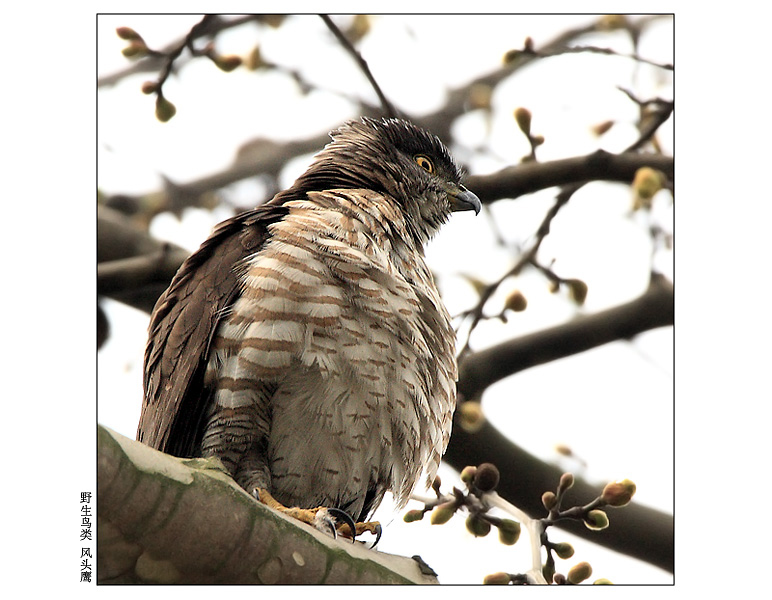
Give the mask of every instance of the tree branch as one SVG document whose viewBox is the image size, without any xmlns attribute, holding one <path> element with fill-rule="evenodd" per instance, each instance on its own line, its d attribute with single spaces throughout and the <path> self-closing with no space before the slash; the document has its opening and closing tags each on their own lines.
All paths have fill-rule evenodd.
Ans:
<svg viewBox="0 0 772 600">
<path fill-rule="evenodd" d="M 674 324 L 673 286 L 663 277 L 655 275 L 648 291 L 640 297 L 624 305 L 466 355 L 459 364 L 459 400 L 478 398 L 487 387 L 505 377 L 533 366 L 586 350 L 615 340 L 626 339 L 650 329 Z M 486 422 L 476 432 L 470 432 L 459 426 L 455 426 L 443 461 L 460 471 L 466 466 L 490 462 L 496 464 L 503 473 L 510 473 L 511 477 L 503 477 L 499 489 L 502 496 L 534 517 L 543 513 L 540 497 L 542 491 L 552 489 L 562 474 L 561 470 L 534 457 L 500 433 L 493 424 Z M 613 516 L 613 526 L 599 535 L 573 523 L 557 523 L 575 534 L 619 552 L 638 558 L 672 572 L 674 556 L 673 516 L 633 503 Z M 580 481 L 572 491 L 580 504 L 598 496 L 602 489 Z"/>
<path fill-rule="evenodd" d="M 545 510 L 541 502 L 541 493 L 554 488 L 562 473 L 558 467 L 544 463 L 513 443 L 490 423 L 486 422 L 472 434 L 460 427 L 455 427 L 443 460 L 459 472 L 467 465 L 476 465 L 488 462 L 496 464 L 503 475 L 496 491 L 504 498 L 533 517 L 544 516 Z M 673 516 L 638 504 L 634 501 L 623 509 L 613 513 L 611 526 L 601 532 L 590 531 L 581 523 L 558 521 L 557 526 L 592 542 L 647 562 L 673 573 L 674 566 L 674 537 Z M 594 486 L 576 477 L 575 485 L 570 492 L 572 501 L 579 505 L 585 504 L 602 493 L 603 486 Z"/>
<path fill-rule="evenodd" d="M 97 575 L 99 583 L 208 584 L 352 584 L 437 583 L 436 577 L 425 574 L 416 560 L 375 551 L 342 538 L 337 540 L 257 502 L 235 483 L 216 462 L 200 459 L 179 459 L 161 453 L 98 425 L 98 514 Z"/>
<path fill-rule="evenodd" d="M 377 95 L 387 116 L 392 117 L 400 117 L 400 114 L 388 99 L 374 77 L 366 61 L 341 31 L 328 15 L 322 14 L 320 16 L 328 28 L 338 40 L 346 51 L 352 56 L 357 63 Z"/>
<path fill-rule="evenodd" d="M 602 150 L 598 150 L 588 155 L 544 162 L 529 162 L 517 164 L 488 175 L 471 175 L 466 178 L 465 185 L 477 195 L 483 204 L 489 204 L 495 201 L 506 198 L 512 199 L 551 187 L 582 183 L 596 180 L 631 183 L 638 169 L 645 166 L 660 170 L 670 180 L 674 180 L 674 162 L 672 157 L 655 154 L 645 154 L 634 152 L 614 154 Z"/>
<path fill-rule="evenodd" d="M 674 303 L 673 286 L 664 277 L 654 274 L 648 289 L 642 296 L 625 304 L 592 315 L 584 316 L 560 325 L 501 343 L 487 349 L 466 354 L 460 361 L 458 391 L 463 399 L 479 398 L 485 389 L 497 381 L 523 370 L 584 351 L 614 341 L 628 339 L 644 331 L 674 324 Z"/>
</svg>

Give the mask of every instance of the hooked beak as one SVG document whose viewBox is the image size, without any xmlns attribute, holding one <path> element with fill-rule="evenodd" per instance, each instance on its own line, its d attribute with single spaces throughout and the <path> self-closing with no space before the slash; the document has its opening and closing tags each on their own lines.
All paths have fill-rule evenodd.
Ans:
<svg viewBox="0 0 772 600">
<path fill-rule="evenodd" d="M 462 185 L 460 185 L 456 188 L 455 186 L 447 191 L 448 193 L 451 206 L 453 212 L 474 210 L 475 214 L 479 213 L 481 209 L 481 203 L 478 197 L 472 192 L 467 189 Z"/>
</svg>

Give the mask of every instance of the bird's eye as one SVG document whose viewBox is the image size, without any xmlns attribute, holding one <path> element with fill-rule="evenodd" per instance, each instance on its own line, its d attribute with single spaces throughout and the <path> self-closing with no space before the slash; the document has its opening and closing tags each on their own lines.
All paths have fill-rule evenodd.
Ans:
<svg viewBox="0 0 772 600">
<path fill-rule="evenodd" d="M 415 160 L 418 165 L 429 173 L 434 173 L 434 166 L 430 159 L 423 155 L 416 155 Z"/>
</svg>

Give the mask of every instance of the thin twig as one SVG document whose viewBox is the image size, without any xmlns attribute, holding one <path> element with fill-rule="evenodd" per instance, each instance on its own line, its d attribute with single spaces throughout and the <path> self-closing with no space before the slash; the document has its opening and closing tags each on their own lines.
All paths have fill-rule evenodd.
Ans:
<svg viewBox="0 0 772 600">
<path fill-rule="evenodd" d="M 659 63 L 641 57 L 636 54 L 627 54 L 618 52 L 613 49 L 593 46 L 572 46 L 546 52 L 524 51 L 540 58 L 544 58 L 557 56 L 565 54 L 582 53 L 594 53 L 627 58 L 665 70 L 674 71 L 674 66 L 669 63 Z"/>
<path fill-rule="evenodd" d="M 360 67 L 376 93 L 388 117 L 400 117 L 400 114 L 387 98 L 372 74 L 367 63 L 358 51 L 354 47 L 339 28 L 335 24 L 329 16 L 321 13 L 320 17 L 346 50 L 356 61 Z"/>
</svg>

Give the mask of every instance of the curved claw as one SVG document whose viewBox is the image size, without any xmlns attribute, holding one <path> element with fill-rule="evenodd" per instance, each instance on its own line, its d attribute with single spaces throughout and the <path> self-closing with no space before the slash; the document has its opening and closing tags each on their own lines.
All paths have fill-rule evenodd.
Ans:
<svg viewBox="0 0 772 600">
<path fill-rule="evenodd" d="M 329 530 L 331 535 L 333 539 L 337 539 L 337 530 L 335 525 L 335 521 L 331 517 L 326 514 L 321 514 L 317 513 L 317 522 L 322 525 Z M 329 512 L 328 508 L 325 512 Z"/>
<path fill-rule="evenodd" d="M 327 511 L 335 518 L 340 520 L 347 525 L 352 533 L 352 543 L 356 542 L 355 541 L 356 535 L 356 525 L 351 516 L 346 512 L 342 510 L 335 508 L 328 508 Z"/>
<path fill-rule="evenodd" d="M 382 527 L 380 523 L 378 523 L 376 527 L 376 538 L 370 549 L 374 549 L 375 547 L 378 543 L 381 538 L 382 534 Z"/>
</svg>

